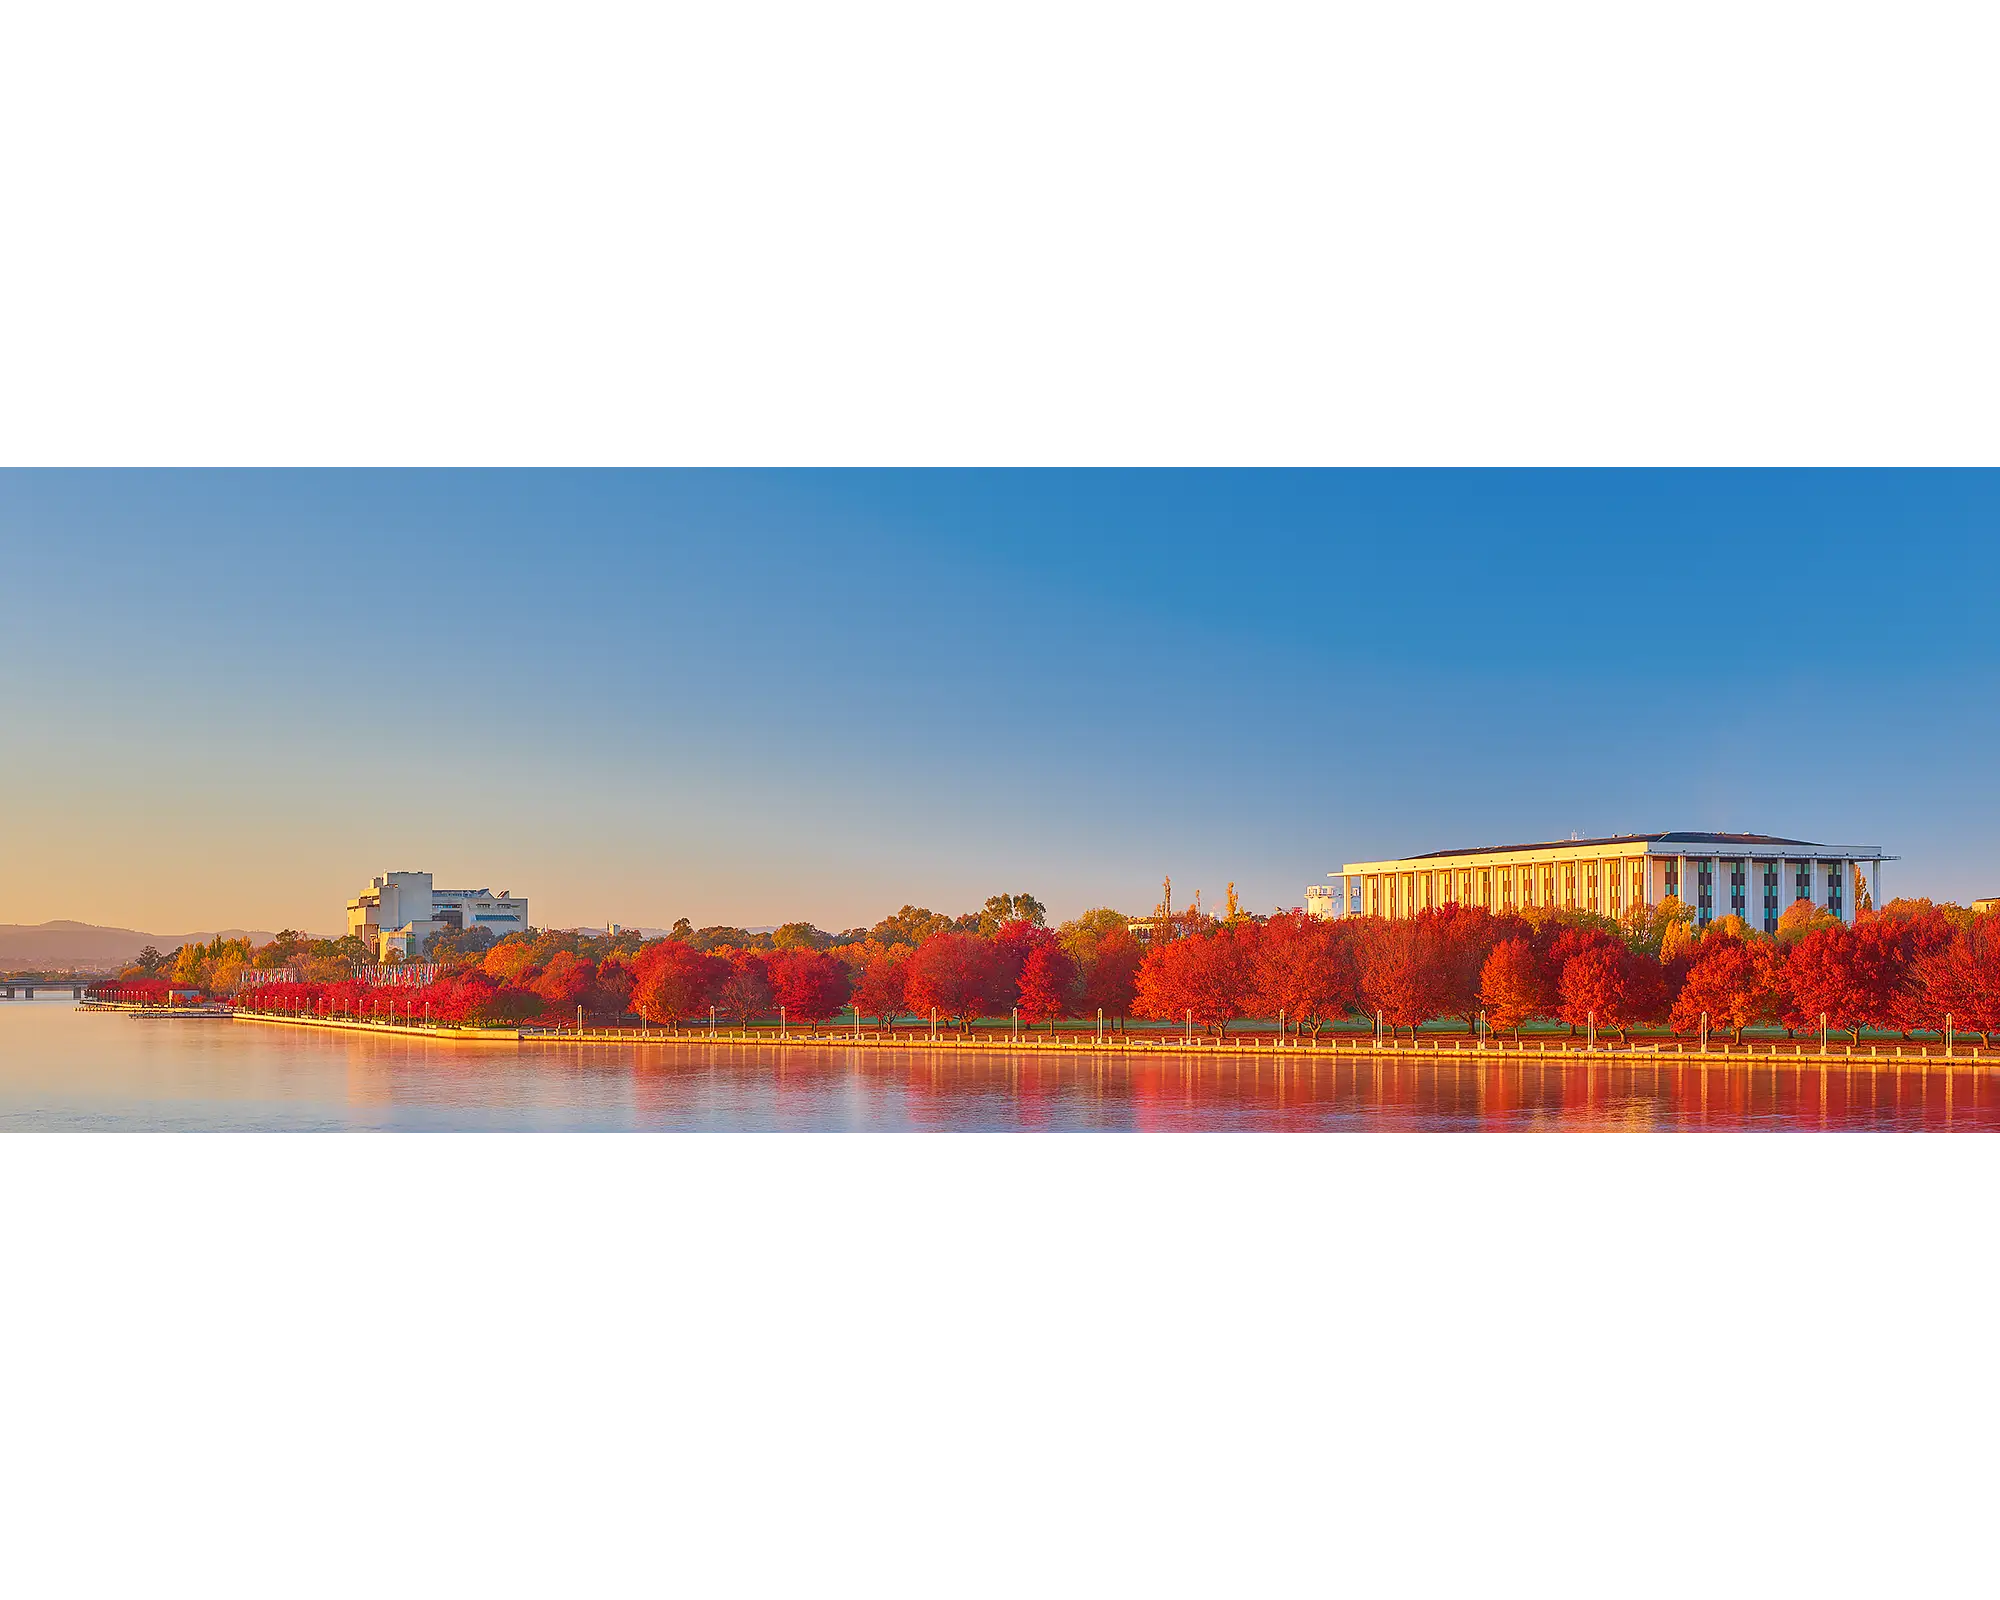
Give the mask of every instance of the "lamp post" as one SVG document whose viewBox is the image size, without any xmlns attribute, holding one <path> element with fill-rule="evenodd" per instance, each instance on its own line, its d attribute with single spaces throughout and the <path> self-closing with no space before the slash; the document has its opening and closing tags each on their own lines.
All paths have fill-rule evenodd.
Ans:
<svg viewBox="0 0 2000 1600">
<path fill-rule="evenodd" d="M 1700 1018 L 1700 1053 L 1706 1055 L 1708 1047 L 1709 1018 L 1707 1011 L 1702 1011 Z"/>
<path fill-rule="evenodd" d="M 1595 1051 L 1595 1017 L 1594 1010 L 1587 1012 L 1587 1051 Z"/>
<path fill-rule="evenodd" d="M 1823 1057 L 1827 1054 L 1828 1040 L 1828 1014 L 1824 1010 L 1820 1014 L 1820 1053 Z"/>
<path fill-rule="evenodd" d="M 780 1037 L 782 1042 L 787 1037 L 788 1029 L 788 1024 L 786 1018 L 786 1009 L 782 1004 L 780 1009 L 781 1027 Z"/>
<path fill-rule="evenodd" d="M 1101 1045 L 1103 1038 L 1104 1013 L 1101 1006 L 1097 1009 L 1096 1030 L 1096 1040 Z"/>
<path fill-rule="evenodd" d="M 1488 1027 L 1486 1011 L 1482 1008 L 1478 1014 L 1477 1022 L 1478 1048 L 1485 1050 Z"/>
</svg>

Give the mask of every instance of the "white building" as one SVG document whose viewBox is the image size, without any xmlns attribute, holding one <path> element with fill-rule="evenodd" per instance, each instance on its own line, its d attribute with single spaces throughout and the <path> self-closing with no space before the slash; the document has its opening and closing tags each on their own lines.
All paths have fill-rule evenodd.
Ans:
<svg viewBox="0 0 2000 1600">
<path fill-rule="evenodd" d="M 442 930 L 484 928 L 498 935 L 525 930 L 529 925 L 527 900 L 482 888 L 474 890 L 436 889 L 430 872 L 395 871 L 373 878 L 371 886 L 347 905 L 348 933 L 364 940 L 385 961 L 394 953 L 407 957 L 421 954 L 431 937 Z"/>
<path fill-rule="evenodd" d="M 1308 889 L 1308 909 L 1321 916 L 1358 915 L 1406 917 L 1431 907 L 1460 903 L 1506 913 L 1536 907 L 1582 910 L 1616 918 L 1635 905 L 1652 905 L 1672 895 L 1691 907 L 1701 925 L 1732 913 L 1767 932 L 1775 931 L 1782 910 L 1804 899 L 1851 924 L 1865 887 L 1870 904 L 1880 907 L 1883 851 L 1874 845 L 1832 845 L 1754 834 L 1673 832 L 1443 851 L 1408 858 L 1348 863 L 1334 877 L 1338 887 Z"/>
</svg>

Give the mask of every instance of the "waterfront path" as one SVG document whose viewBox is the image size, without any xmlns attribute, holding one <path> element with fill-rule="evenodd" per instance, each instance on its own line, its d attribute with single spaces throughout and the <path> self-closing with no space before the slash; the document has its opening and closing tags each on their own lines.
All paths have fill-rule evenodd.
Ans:
<svg viewBox="0 0 2000 1600">
<path fill-rule="evenodd" d="M 1711 1064 L 1805 1071 L 1817 1067 L 1897 1075 L 1949 1070 L 1953 1074 L 2000 1075 L 2000 1050 L 1965 1042 L 1828 1043 L 1823 1049 L 1816 1040 L 1726 1042 L 1644 1038 L 1620 1042 L 1552 1037 L 1479 1041 L 1464 1036 L 1390 1040 L 1352 1034 L 1324 1035 L 1317 1043 L 1267 1034 L 1232 1034 L 1221 1040 L 1205 1036 L 1071 1035 L 930 1036 L 927 1030 L 902 1031 L 831 1028 L 786 1031 L 587 1027 L 575 1030 L 434 1026 L 237 1011 L 234 1022 L 492 1046 L 515 1046 L 523 1042 L 585 1046 L 711 1047 L 725 1044 L 758 1049 L 823 1049 L 859 1046 L 879 1050 L 1040 1053 L 1066 1055 L 1222 1057 L 1298 1060 L 1365 1058 L 1421 1061 L 1468 1068 L 1564 1061 Z"/>
</svg>

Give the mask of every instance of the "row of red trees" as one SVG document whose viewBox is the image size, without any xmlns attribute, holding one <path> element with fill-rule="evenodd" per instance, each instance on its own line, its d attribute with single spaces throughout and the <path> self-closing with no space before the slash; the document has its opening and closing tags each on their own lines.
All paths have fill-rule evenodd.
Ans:
<svg viewBox="0 0 2000 1600">
<path fill-rule="evenodd" d="M 1782 944 L 1728 920 L 1697 937 L 1684 925 L 1627 930 L 1593 917 L 1494 915 L 1482 909 L 1447 907 L 1407 920 L 1309 918 L 1300 912 L 1230 919 L 1147 949 L 1112 915 L 1057 931 L 1017 918 L 984 933 L 943 926 L 910 944 L 785 949 L 703 948 L 673 937 L 595 961 L 574 951 L 509 940 L 421 988 L 375 988 L 358 982 L 273 984 L 240 992 L 236 1004 L 251 1009 L 476 1023 L 565 1022 L 633 1016 L 670 1028 L 714 1013 L 744 1025 L 781 1014 L 797 1025 L 823 1024 L 849 1007 L 886 1025 L 901 1017 L 937 1017 L 959 1027 L 1014 1011 L 1032 1025 L 1070 1018 L 1145 1016 L 1219 1031 L 1242 1017 L 1282 1018 L 1286 1028 L 1317 1032 L 1333 1020 L 1379 1013 L 1392 1029 L 1452 1018 L 1513 1031 L 1538 1018 L 1614 1031 L 1648 1025 L 1740 1031 L 1760 1023 L 1814 1029 L 1940 1030 L 1949 1016 L 1963 1032 L 2000 1030 L 2000 919 L 1892 906 L 1848 926 L 1824 921 Z"/>
<path fill-rule="evenodd" d="M 1457 1017 L 1470 1026 L 1483 1010 L 1490 1026 L 1511 1031 L 1538 1017 L 1611 1031 L 1664 1023 L 1678 1032 L 1696 1032 L 1703 1020 L 1736 1036 L 1758 1024 L 1845 1030 L 1940 1031 L 1948 1024 L 1986 1036 L 2000 1029 L 2000 918 L 1955 919 L 1939 908 L 1862 915 L 1856 926 L 1828 922 L 1785 946 L 1734 924 L 1718 924 L 1701 937 L 1666 941 L 1666 958 L 1598 919 L 1548 917 L 1532 920 L 1449 906 L 1405 920 L 1314 921 L 1296 913 L 1217 929 L 1149 952 L 1138 976 L 1136 1012 L 1220 1030 L 1237 1017 L 1277 1015 L 1317 1030 L 1330 1017 L 1379 1012 L 1392 1029 Z"/>
</svg>

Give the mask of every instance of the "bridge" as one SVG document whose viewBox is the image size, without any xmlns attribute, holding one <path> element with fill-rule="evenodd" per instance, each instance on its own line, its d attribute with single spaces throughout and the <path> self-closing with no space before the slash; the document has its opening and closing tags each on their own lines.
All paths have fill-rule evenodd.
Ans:
<svg viewBox="0 0 2000 1600">
<path fill-rule="evenodd" d="M 88 980 L 73 980 L 18 979 L 14 980 L 0 980 L 0 999 L 12 1000 L 18 998 L 32 1000 L 36 998 L 37 990 L 59 991 L 66 988 L 70 990 L 73 998 L 80 1000 L 84 998 Z"/>
</svg>

